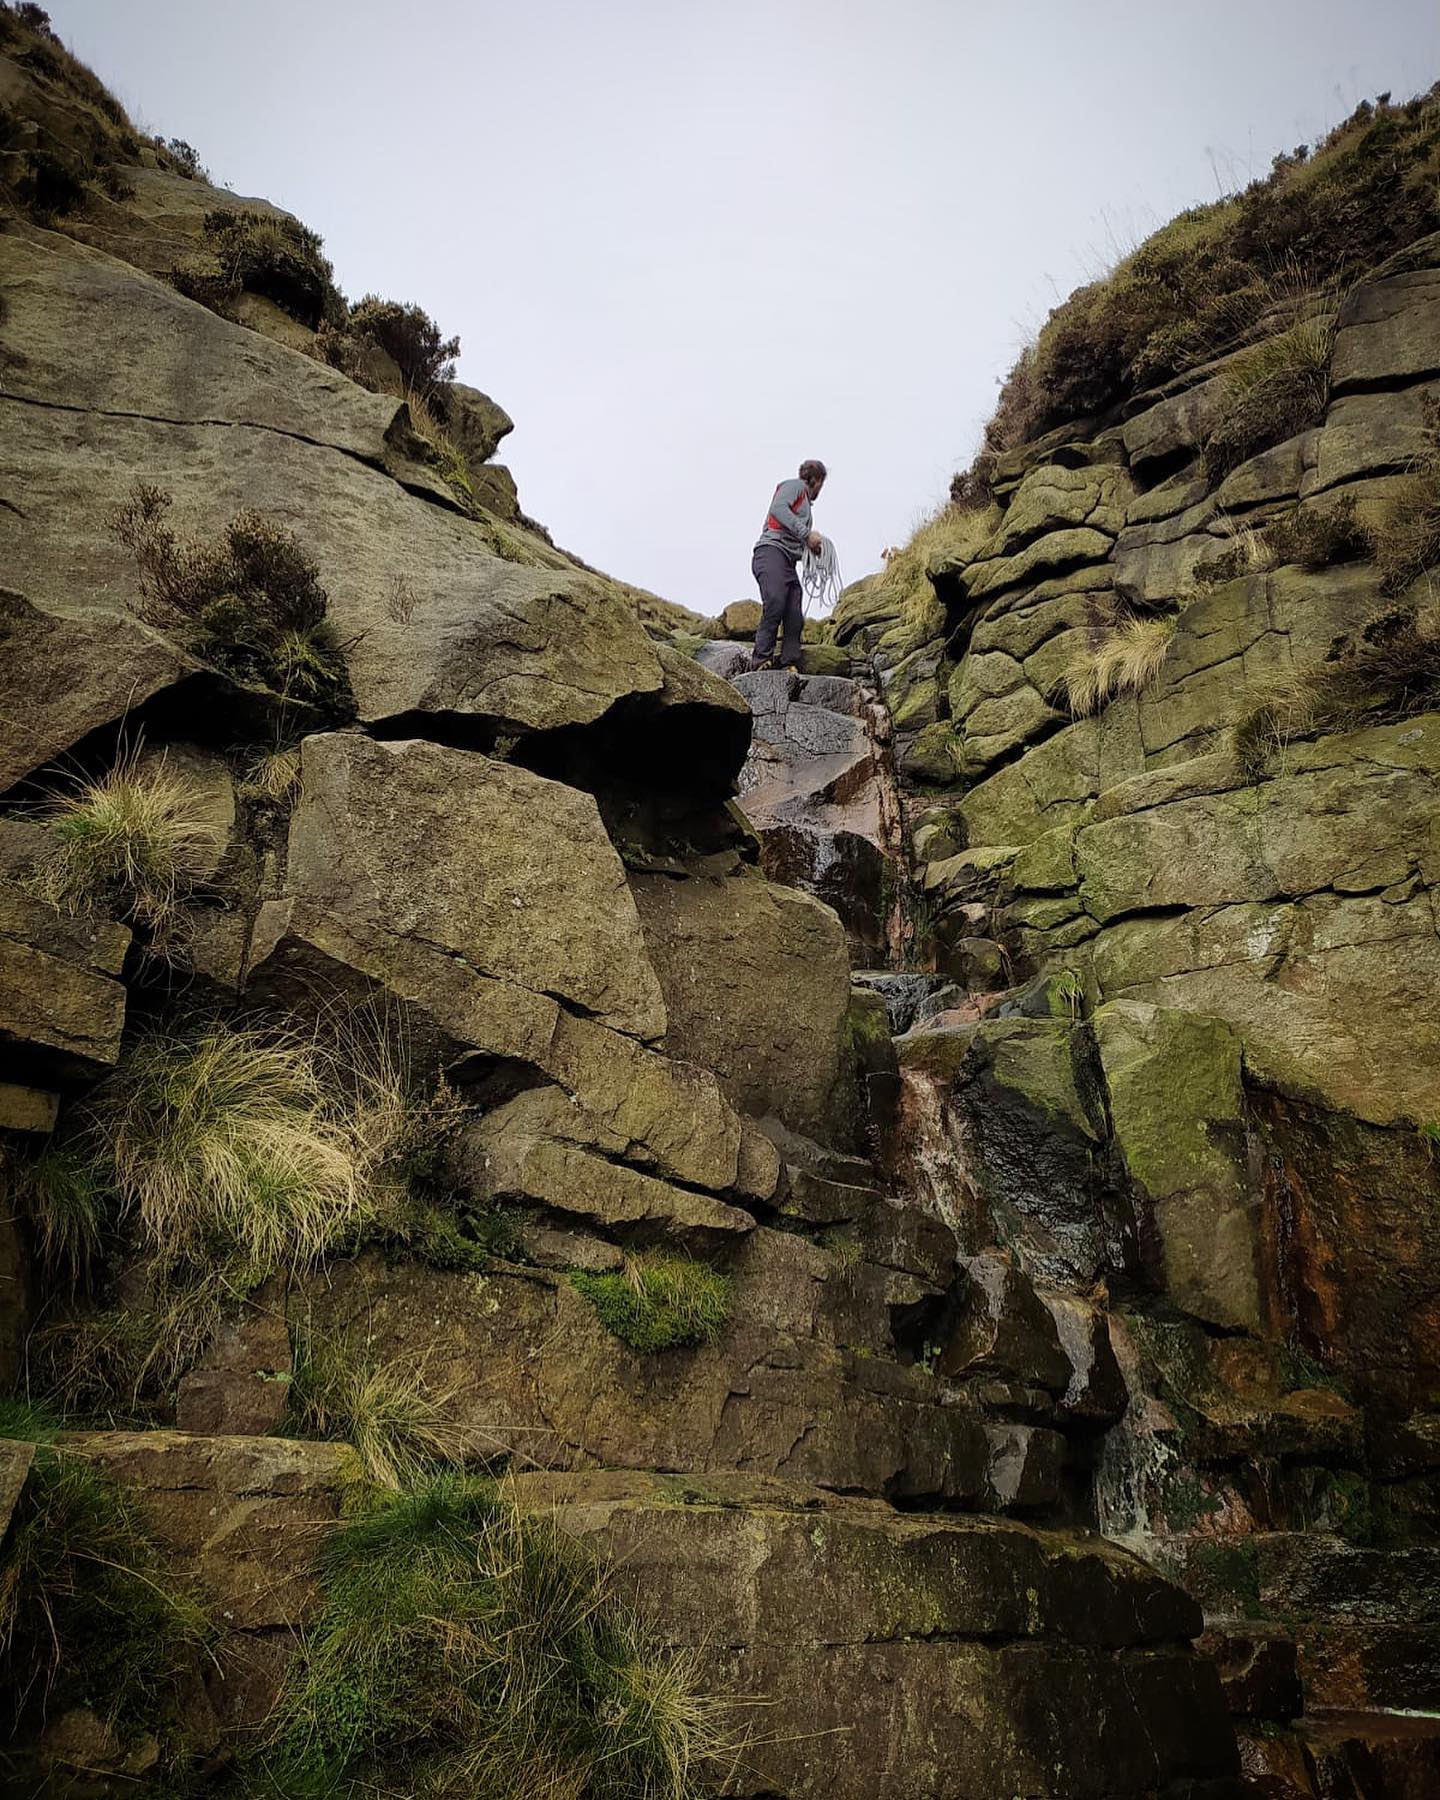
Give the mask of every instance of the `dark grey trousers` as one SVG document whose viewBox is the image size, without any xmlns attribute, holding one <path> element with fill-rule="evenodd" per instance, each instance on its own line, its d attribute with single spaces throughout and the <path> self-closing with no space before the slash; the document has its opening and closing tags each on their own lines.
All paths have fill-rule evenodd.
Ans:
<svg viewBox="0 0 1440 1800">
<path fill-rule="evenodd" d="M 777 636 L 783 630 L 780 663 L 800 666 L 802 655 L 803 607 L 802 590 L 795 565 L 778 545 L 763 545 L 756 548 L 752 561 L 752 572 L 758 584 L 763 615 L 755 640 L 755 657 L 758 662 L 774 655 Z"/>
</svg>

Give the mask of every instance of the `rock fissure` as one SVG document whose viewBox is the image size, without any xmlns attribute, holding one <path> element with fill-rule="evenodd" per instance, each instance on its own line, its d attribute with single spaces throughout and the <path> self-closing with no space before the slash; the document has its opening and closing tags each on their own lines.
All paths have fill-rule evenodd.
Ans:
<svg viewBox="0 0 1440 1800">
<path fill-rule="evenodd" d="M 0 403 L 13 403 L 42 410 L 128 420 L 157 425 L 201 429 L 213 428 L 261 433 L 292 440 L 307 447 L 334 453 L 389 476 L 402 486 L 406 485 L 386 464 L 382 456 L 368 457 L 345 445 L 306 436 L 302 433 L 259 421 L 204 417 L 182 418 L 128 410 L 85 406 L 18 393 L 12 390 L 0 390 Z M 421 498 L 438 499 L 426 488 L 406 488 Z"/>
</svg>

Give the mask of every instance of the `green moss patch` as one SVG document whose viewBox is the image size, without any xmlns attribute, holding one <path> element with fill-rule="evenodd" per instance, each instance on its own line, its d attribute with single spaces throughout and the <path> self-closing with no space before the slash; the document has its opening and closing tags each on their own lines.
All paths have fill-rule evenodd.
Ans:
<svg viewBox="0 0 1440 1800">
<path fill-rule="evenodd" d="M 569 1280 L 592 1305 L 606 1329 L 636 1351 L 647 1353 L 715 1341 L 728 1322 L 733 1304 L 733 1284 L 730 1278 L 693 1258 L 655 1253 L 631 1260 L 623 1272 L 597 1275 L 573 1270 Z"/>
</svg>

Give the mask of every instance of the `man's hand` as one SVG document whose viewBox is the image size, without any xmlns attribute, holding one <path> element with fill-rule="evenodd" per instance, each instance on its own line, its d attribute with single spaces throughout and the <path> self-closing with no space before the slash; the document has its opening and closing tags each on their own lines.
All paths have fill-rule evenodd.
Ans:
<svg viewBox="0 0 1440 1800">
<path fill-rule="evenodd" d="M 820 534 L 812 531 L 807 540 L 807 545 L 810 550 L 818 554 L 821 550 L 823 541 Z"/>
</svg>

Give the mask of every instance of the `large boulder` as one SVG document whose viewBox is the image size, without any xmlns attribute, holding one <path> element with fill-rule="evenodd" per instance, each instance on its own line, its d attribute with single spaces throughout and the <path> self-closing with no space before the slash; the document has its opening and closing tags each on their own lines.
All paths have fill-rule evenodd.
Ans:
<svg viewBox="0 0 1440 1800">
<path fill-rule="evenodd" d="M 1180 1309 L 1216 1326 L 1257 1330 L 1261 1323 L 1258 1204 L 1251 1192 L 1246 1161 L 1240 1040 L 1222 1021 L 1144 1003 L 1116 1001 L 1095 1012 L 1093 1028 L 1105 1076 L 1112 1127 L 1128 1171 L 1145 1196 L 1160 1259 L 1159 1277 L 1170 1300 Z"/>
<path fill-rule="evenodd" d="M 560 999 L 614 1029 L 646 1040 L 666 1031 L 665 1006 L 624 873 L 590 796 L 505 763 L 417 740 L 377 742 L 352 733 L 308 738 L 302 757 L 301 798 L 291 822 L 287 885 L 302 912 L 332 916 L 361 937 L 405 939 L 482 974 Z"/>
<path fill-rule="evenodd" d="M 649 955 L 658 975 L 668 1018 L 665 1047 L 672 1055 L 714 1070 L 733 1105 L 757 1116 L 771 1114 L 799 1130 L 812 1131 L 830 1123 L 832 1096 L 842 1069 L 843 1028 L 850 997 L 849 964 L 844 931 L 834 911 L 805 894 L 770 882 L 737 861 L 723 874 L 675 877 L 631 872 L 631 882 Z"/>
<path fill-rule="evenodd" d="M 503 408 L 481 391 L 456 380 L 448 385 L 445 396 L 445 421 L 448 432 L 457 449 L 473 464 L 485 464 L 493 456 L 500 443 L 514 428 L 513 422 Z"/>
</svg>

